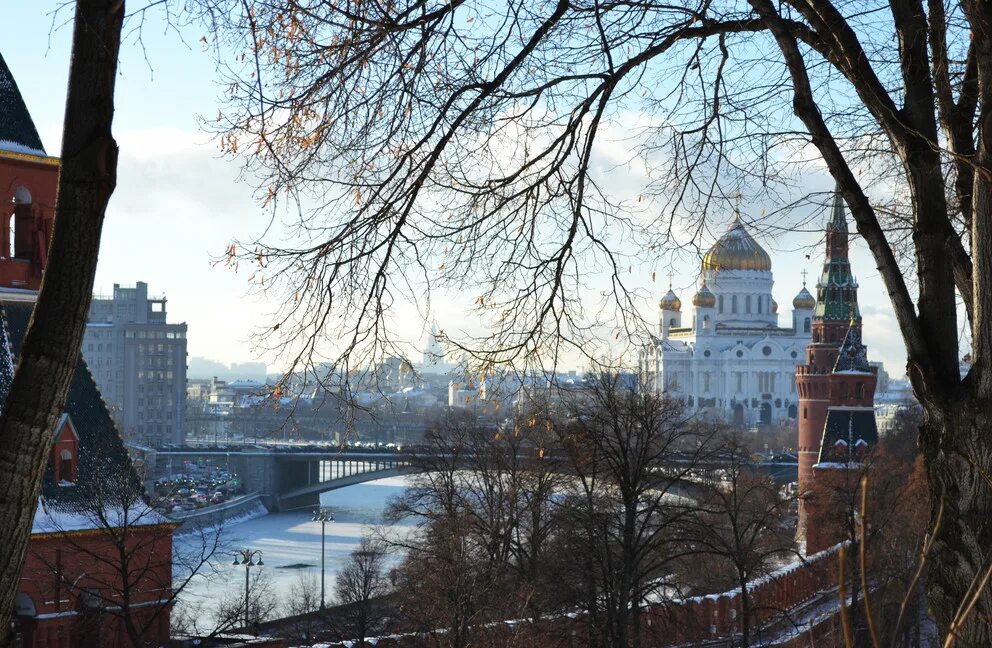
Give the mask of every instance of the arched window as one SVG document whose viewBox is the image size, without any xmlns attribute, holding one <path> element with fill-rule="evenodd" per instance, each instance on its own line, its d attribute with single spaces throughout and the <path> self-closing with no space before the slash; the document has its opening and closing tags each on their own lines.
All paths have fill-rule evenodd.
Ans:
<svg viewBox="0 0 992 648">
<path fill-rule="evenodd" d="M 59 464 L 58 477 L 60 481 L 71 482 L 75 482 L 75 477 L 73 455 L 68 449 L 64 449 L 60 452 L 59 459 Z"/>
<path fill-rule="evenodd" d="M 807 409 L 806 407 L 803 407 L 803 419 L 807 419 L 808 418 L 808 414 Z"/>
<path fill-rule="evenodd" d="M 810 318 L 805 318 L 804 325 L 804 332 L 808 333 L 811 329 L 811 322 Z"/>
<path fill-rule="evenodd" d="M 859 399 L 863 398 L 864 394 L 864 382 L 857 382 L 855 388 L 855 396 Z"/>
<path fill-rule="evenodd" d="M 731 306 L 731 310 L 732 314 L 736 314 L 738 311 L 738 300 L 737 295 L 733 295 L 732 298 Z"/>
<path fill-rule="evenodd" d="M 670 328 L 674 328 L 676 325 L 676 320 L 675 318 L 671 318 L 669 322 L 669 326 Z"/>
<path fill-rule="evenodd" d="M 745 298 L 745 312 L 748 314 L 752 313 L 751 312 L 751 297 L 752 296 L 748 295 Z"/>
<path fill-rule="evenodd" d="M 702 324 L 703 330 L 709 330 L 710 326 L 710 319 L 708 315 L 704 315 L 706 316 L 703 316 L 703 322 Z"/>
<path fill-rule="evenodd" d="M 15 189 L 13 198 L 14 208 L 14 213 L 8 225 L 8 249 L 4 251 L 9 257 L 30 258 L 31 254 L 31 240 L 32 198 L 30 191 L 21 185 Z"/>
</svg>

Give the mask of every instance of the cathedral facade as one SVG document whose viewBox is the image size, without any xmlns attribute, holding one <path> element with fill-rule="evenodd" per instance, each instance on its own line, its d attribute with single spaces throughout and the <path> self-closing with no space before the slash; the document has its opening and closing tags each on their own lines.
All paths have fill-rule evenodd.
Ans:
<svg viewBox="0 0 992 648">
<path fill-rule="evenodd" d="M 780 327 L 778 307 L 772 296 L 773 279 L 771 259 L 736 215 L 729 227 L 703 257 L 696 292 L 691 299 L 692 309 L 683 311 L 683 301 L 670 289 L 659 303 L 660 317 L 657 333 L 640 352 L 639 361 L 642 383 L 652 390 L 682 399 L 692 411 L 745 426 L 768 425 L 799 418 L 799 400 L 795 379 L 795 367 L 803 362 L 805 349 L 810 341 L 816 299 L 805 287 L 794 297 L 791 321 Z"/>
</svg>

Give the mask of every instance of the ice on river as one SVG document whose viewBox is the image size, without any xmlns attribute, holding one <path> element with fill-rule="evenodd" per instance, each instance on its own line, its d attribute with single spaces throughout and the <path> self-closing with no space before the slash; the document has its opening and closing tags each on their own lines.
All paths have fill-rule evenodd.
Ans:
<svg viewBox="0 0 992 648">
<path fill-rule="evenodd" d="M 219 599 L 237 588 L 243 593 L 244 581 L 244 567 L 231 565 L 233 549 L 262 550 L 265 570 L 270 579 L 275 597 L 283 604 L 292 585 L 298 581 L 301 570 L 312 569 L 319 580 L 321 553 L 321 523 L 312 521 L 310 512 L 300 511 L 287 513 L 275 513 L 225 526 L 223 533 L 225 551 L 216 557 L 217 571 L 208 578 L 196 578 L 181 595 L 180 600 L 199 609 L 198 620 L 201 630 L 208 630 Z M 339 489 L 322 494 L 320 503 L 333 511 L 335 521 L 326 524 L 326 582 L 328 603 L 333 601 L 334 577 L 364 536 L 375 527 L 389 534 L 401 534 L 410 529 L 402 525 L 382 527 L 382 515 L 389 500 L 403 492 L 409 483 L 408 477 L 393 477 Z M 177 536 L 175 542 L 177 555 L 195 548 L 201 539 L 196 533 L 188 536 Z M 292 566 L 309 565 L 304 569 Z"/>
</svg>

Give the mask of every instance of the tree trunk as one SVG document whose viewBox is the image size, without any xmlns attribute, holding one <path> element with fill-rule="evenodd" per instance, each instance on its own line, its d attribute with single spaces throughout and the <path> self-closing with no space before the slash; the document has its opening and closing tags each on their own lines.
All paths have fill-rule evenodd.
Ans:
<svg viewBox="0 0 992 648">
<path fill-rule="evenodd" d="M 122 0 L 77 0 L 62 147 L 62 159 L 50 259 L 0 421 L 0 515 L 0 597 L 0 633 L 6 636 L 40 491 L 41 480 L 52 443 L 52 430 L 62 412 L 77 363 L 90 303 L 105 210 L 116 183 L 117 146 L 111 134 L 114 88 L 124 8 Z M 10 639 L 0 635 L 0 646 Z"/>
<path fill-rule="evenodd" d="M 950 632 L 958 609 L 972 588 L 973 581 L 982 578 L 992 563 L 992 434 L 992 403 L 961 397 L 941 416 L 935 416 L 930 407 L 925 410 L 926 417 L 921 431 L 931 494 L 931 526 L 935 521 L 942 497 L 944 507 L 941 524 L 936 530 L 932 552 L 928 559 L 927 587 L 929 607 L 943 634 Z M 992 646 L 992 595 L 986 584 L 972 612 L 956 630 L 957 646 Z"/>
</svg>

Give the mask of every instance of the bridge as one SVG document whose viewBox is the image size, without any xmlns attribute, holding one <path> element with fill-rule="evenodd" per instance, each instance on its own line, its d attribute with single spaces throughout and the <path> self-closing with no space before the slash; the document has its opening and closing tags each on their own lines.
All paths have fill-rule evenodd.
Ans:
<svg viewBox="0 0 992 648">
<path fill-rule="evenodd" d="M 338 448 L 292 448 L 256 446 L 239 447 L 168 448 L 155 451 L 156 476 L 180 472 L 187 463 L 206 464 L 238 474 L 246 490 L 258 492 L 269 511 L 283 511 L 319 507 L 319 495 L 323 492 L 384 478 L 398 476 L 412 471 L 411 456 L 393 452 L 368 452 L 344 451 Z"/>
<path fill-rule="evenodd" d="M 384 478 L 408 474 L 416 470 L 414 457 L 425 448 L 405 448 L 401 449 L 340 447 L 336 445 L 307 445 L 290 443 L 243 446 L 220 446 L 165 448 L 154 451 L 156 475 L 172 474 L 179 471 L 187 463 L 206 463 L 238 474 L 247 490 L 258 492 L 269 511 L 283 511 L 319 507 L 319 496 L 323 492 Z M 797 481 L 797 460 L 791 455 L 773 456 L 755 465 L 779 484 Z M 718 470 L 725 466 L 717 458 L 695 465 L 704 470 Z"/>
</svg>

